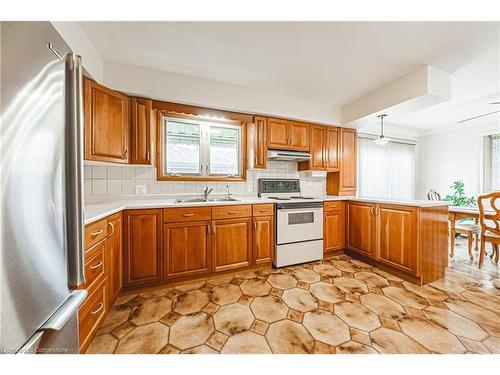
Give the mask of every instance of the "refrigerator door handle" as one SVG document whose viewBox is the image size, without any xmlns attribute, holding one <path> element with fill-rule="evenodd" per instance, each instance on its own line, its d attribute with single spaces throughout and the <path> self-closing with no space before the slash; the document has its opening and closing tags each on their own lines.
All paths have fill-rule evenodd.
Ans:
<svg viewBox="0 0 500 375">
<path fill-rule="evenodd" d="M 42 325 L 38 331 L 55 330 L 61 330 L 66 324 L 71 317 L 77 310 L 87 296 L 87 290 L 78 290 L 73 292 L 63 304 L 59 308 L 56 312 L 49 317 L 46 322 Z"/>
<path fill-rule="evenodd" d="M 67 254 L 68 284 L 75 288 L 85 283 L 84 266 L 83 231 L 83 132 L 83 108 L 82 69 L 81 57 L 72 53 L 65 55 L 65 106 L 66 139 L 65 146 L 65 170 L 66 244 Z"/>
</svg>

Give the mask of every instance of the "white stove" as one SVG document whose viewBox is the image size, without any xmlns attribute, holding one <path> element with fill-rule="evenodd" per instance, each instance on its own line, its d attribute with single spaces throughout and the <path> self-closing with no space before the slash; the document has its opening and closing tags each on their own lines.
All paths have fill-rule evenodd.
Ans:
<svg viewBox="0 0 500 375">
<path fill-rule="evenodd" d="M 275 208 L 276 214 L 276 254 L 273 266 L 280 267 L 319 260 L 323 258 L 323 199 L 300 195 L 300 179 L 259 179 L 259 197 L 276 200 Z"/>
</svg>

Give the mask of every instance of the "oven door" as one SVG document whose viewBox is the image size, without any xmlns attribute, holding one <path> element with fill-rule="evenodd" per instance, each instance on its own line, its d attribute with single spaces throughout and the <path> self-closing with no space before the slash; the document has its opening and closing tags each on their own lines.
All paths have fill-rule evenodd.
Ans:
<svg viewBox="0 0 500 375">
<path fill-rule="evenodd" d="M 277 208 L 277 245 L 282 244 L 305 241 L 318 240 L 323 239 L 323 210 L 322 205 L 319 207 L 292 208 L 287 205 L 287 208 Z"/>
</svg>

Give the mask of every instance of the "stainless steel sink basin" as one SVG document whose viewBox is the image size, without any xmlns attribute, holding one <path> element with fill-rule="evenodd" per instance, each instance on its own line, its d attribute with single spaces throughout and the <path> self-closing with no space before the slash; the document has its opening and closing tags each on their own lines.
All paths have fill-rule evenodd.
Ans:
<svg viewBox="0 0 500 375">
<path fill-rule="evenodd" d="M 207 202 L 205 199 L 201 198 L 189 198 L 187 199 L 177 199 L 173 202 L 176 204 L 186 203 L 190 203 Z"/>
<path fill-rule="evenodd" d="M 206 200 L 203 198 L 194 198 L 180 199 L 176 199 L 173 204 L 193 203 L 217 202 L 226 202 L 239 201 L 238 199 L 223 197 L 225 198 L 213 198 Z"/>
<path fill-rule="evenodd" d="M 230 198 L 211 198 L 213 199 L 209 199 L 209 201 L 218 202 L 224 202 L 235 201 L 239 201 L 238 199 Z"/>
</svg>

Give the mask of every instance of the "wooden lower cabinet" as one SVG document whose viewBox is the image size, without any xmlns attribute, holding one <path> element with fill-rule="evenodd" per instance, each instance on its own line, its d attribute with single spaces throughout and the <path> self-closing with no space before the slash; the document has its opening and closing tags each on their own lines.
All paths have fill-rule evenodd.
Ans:
<svg viewBox="0 0 500 375">
<path fill-rule="evenodd" d="M 123 268 L 122 261 L 123 261 L 122 254 L 122 237 L 123 233 L 122 226 L 122 213 L 120 212 L 107 218 L 108 232 L 106 243 L 106 247 L 108 258 L 107 265 L 108 263 L 109 306 L 110 304 L 111 306 L 122 286 L 123 273 L 122 272 Z"/>
<path fill-rule="evenodd" d="M 252 217 L 247 218 L 222 220 L 216 220 L 212 222 L 213 271 L 218 272 L 250 266 L 252 261 Z"/>
<path fill-rule="evenodd" d="M 376 213 L 378 224 L 377 260 L 390 266 L 395 267 L 405 272 L 416 273 L 416 259 L 417 237 L 418 213 L 418 208 L 410 207 L 379 205 L 376 209 Z"/>
<path fill-rule="evenodd" d="M 347 248 L 354 255 L 361 255 L 362 259 L 369 262 L 373 262 L 378 266 L 418 284 L 426 284 L 444 277 L 444 272 L 448 262 L 447 250 L 448 242 L 448 206 L 420 207 L 392 204 L 383 204 L 348 201 L 347 206 Z"/>
<path fill-rule="evenodd" d="M 164 224 L 163 233 L 163 244 L 164 260 L 163 271 L 165 279 L 206 274 L 211 271 L 211 260 L 210 221 L 202 221 L 200 222 L 188 222 L 168 224 Z"/>
<path fill-rule="evenodd" d="M 124 213 L 124 279 L 123 277 L 124 287 L 137 286 L 157 283 L 162 280 L 162 264 L 161 260 L 162 256 L 161 247 L 161 209 L 140 209 L 136 210 L 126 210 Z"/>
<path fill-rule="evenodd" d="M 376 237 L 376 223 L 373 204 L 369 203 L 349 202 L 347 207 L 347 245 L 350 249 L 363 255 L 371 257 L 375 255 Z"/>
<path fill-rule="evenodd" d="M 86 299 L 80 307 L 78 311 L 79 331 L 79 348 L 81 353 L 85 351 L 93 338 L 99 327 L 102 323 L 108 311 L 107 301 L 108 297 L 107 278 L 101 278 L 101 280 L 98 284 L 89 294 Z"/>
<path fill-rule="evenodd" d="M 274 251 L 273 252 L 274 244 L 274 223 L 273 216 L 259 216 L 253 218 L 253 264 L 258 265 L 271 263 Z"/>
<path fill-rule="evenodd" d="M 330 211 L 325 203 L 324 218 L 324 254 L 326 257 L 330 253 L 345 249 L 345 202 L 338 202 L 339 204 L 333 209 Z"/>
</svg>

